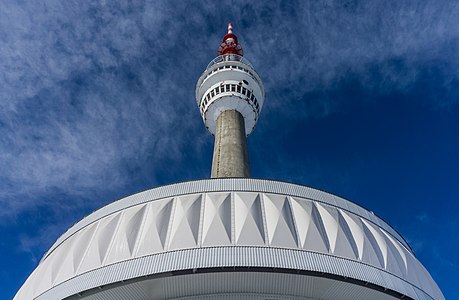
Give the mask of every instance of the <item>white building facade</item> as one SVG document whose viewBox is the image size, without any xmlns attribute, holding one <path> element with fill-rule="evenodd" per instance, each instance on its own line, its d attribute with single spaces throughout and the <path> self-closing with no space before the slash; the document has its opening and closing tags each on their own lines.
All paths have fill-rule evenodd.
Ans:
<svg viewBox="0 0 459 300">
<path fill-rule="evenodd" d="M 339 197 L 303 186 L 283 182 L 242 178 L 195 180 L 156 188 L 114 202 L 89 215 L 64 233 L 45 255 L 39 264 L 14 299 L 199 299 L 402 299 L 444 299 L 440 290 L 400 235 L 385 222 L 367 210 Z"/>
</svg>

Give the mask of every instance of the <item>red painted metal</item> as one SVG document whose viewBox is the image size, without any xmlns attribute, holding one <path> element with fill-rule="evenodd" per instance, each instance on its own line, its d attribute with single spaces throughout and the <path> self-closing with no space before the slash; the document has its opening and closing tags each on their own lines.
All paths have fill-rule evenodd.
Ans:
<svg viewBox="0 0 459 300">
<path fill-rule="evenodd" d="M 218 55 L 232 54 L 236 54 L 242 56 L 243 56 L 243 50 L 241 46 L 239 45 L 238 40 L 236 35 L 232 33 L 232 25 L 230 22 L 228 25 L 228 32 L 223 38 L 223 40 L 219 47 L 218 51 Z"/>
</svg>

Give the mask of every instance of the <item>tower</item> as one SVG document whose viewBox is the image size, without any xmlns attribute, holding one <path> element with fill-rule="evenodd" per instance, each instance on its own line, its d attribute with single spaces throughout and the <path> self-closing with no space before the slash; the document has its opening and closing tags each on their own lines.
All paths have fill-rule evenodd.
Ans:
<svg viewBox="0 0 459 300">
<path fill-rule="evenodd" d="M 224 299 L 272 300 L 315 299 L 329 300 L 380 299 L 397 299 L 444 300 L 442 293 L 428 272 L 416 258 L 408 244 L 398 232 L 373 213 L 343 198 L 308 187 L 279 181 L 244 178 L 249 174 L 245 137 L 252 132 L 257 121 L 264 97 L 263 86 L 252 66 L 242 56 L 242 50 L 230 26 L 219 51 L 219 56 L 211 62 L 198 81 L 196 97 L 205 125 L 216 138 L 212 179 L 197 180 L 158 187 L 118 200 L 92 213 L 68 229 L 50 248 L 16 295 L 14 300 L 82 299 L 88 300 Z"/>
<path fill-rule="evenodd" d="M 254 129 L 258 120 L 264 101 L 264 89 L 261 79 L 252 66 L 243 56 L 243 50 L 238 41 L 237 37 L 232 31 L 231 22 L 228 26 L 228 31 L 218 49 L 218 57 L 211 61 L 197 82 L 196 91 L 196 100 L 206 127 L 215 137 L 211 178 L 232 177 L 250 177 L 250 171 L 246 138 Z"/>
</svg>

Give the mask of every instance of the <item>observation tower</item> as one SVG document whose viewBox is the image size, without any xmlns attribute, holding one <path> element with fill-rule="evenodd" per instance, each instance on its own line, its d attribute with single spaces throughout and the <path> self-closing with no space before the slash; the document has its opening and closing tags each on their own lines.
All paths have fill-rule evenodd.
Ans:
<svg viewBox="0 0 459 300">
<path fill-rule="evenodd" d="M 297 299 L 345 300 L 366 299 L 403 299 L 442 300 L 444 296 L 428 272 L 416 258 L 413 252 L 403 237 L 388 224 L 371 212 L 343 198 L 308 187 L 284 182 L 249 178 L 249 166 L 246 138 L 254 129 L 264 101 L 264 89 L 260 78 L 252 66 L 242 55 L 242 49 L 230 25 L 218 52 L 219 56 L 210 63 L 198 81 L 196 89 L 196 99 L 205 125 L 215 137 L 212 178 L 179 183 L 158 187 L 116 201 L 92 213 L 67 230 L 44 255 L 39 264 L 16 294 L 14 300 L 32 300 L 75 299 L 96 300 L 218 299 Z"/>
<path fill-rule="evenodd" d="M 243 56 L 243 50 L 238 41 L 237 37 L 232 31 L 232 25 L 228 24 L 228 32 L 224 37 L 218 51 L 219 56 L 210 62 L 206 69 L 199 79 L 196 88 L 196 100 L 206 127 L 215 137 L 215 141 L 212 166 L 211 178 L 232 177 L 250 177 L 250 171 L 246 139 L 256 126 L 264 100 L 264 89 L 261 79 L 252 66 Z"/>
</svg>

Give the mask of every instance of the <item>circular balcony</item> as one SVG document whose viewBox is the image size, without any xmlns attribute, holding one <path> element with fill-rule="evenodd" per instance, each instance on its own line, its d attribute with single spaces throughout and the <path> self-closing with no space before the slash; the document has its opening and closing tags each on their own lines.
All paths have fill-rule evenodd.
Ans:
<svg viewBox="0 0 459 300">
<path fill-rule="evenodd" d="M 249 66 L 253 69 L 253 65 L 245 58 L 242 56 L 235 54 L 227 54 L 225 55 L 221 55 L 215 58 L 207 65 L 206 70 L 213 66 L 214 65 L 219 63 L 224 62 L 234 61 L 241 62 Z"/>
</svg>

